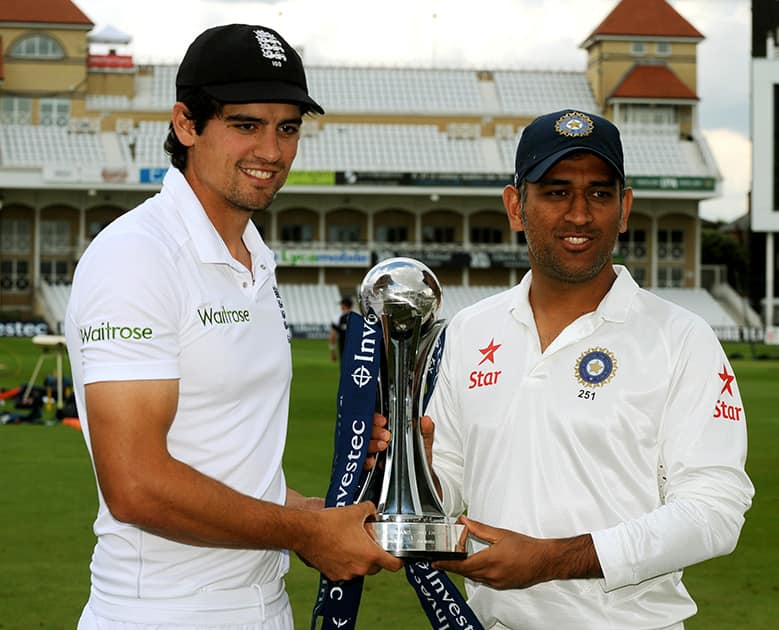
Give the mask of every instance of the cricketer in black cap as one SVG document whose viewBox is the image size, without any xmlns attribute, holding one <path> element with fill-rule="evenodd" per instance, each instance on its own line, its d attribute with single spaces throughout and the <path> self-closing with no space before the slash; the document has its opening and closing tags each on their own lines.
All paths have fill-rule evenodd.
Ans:
<svg viewBox="0 0 779 630">
<path fill-rule="evenodd" d="M 223 103 L 276 102 L 289 102 L 299 104 L 305 112 L 311 110 L 323 115 L 324 111 L 309 95 L 302 61 L 296 50 L 287 43 L 279 33 L 267 27 L 241 24 L 231 24 L 207 29 L 193 41 L 179 67 L 176 79 L 177 100 L 181 100 L 192 88 L 199 88 Z"/>
<path fill-rule="evenodd" d="M 324 110 L 309 94 L 304 68 L 300 55 L 276 30 L 260 25 L 230 24 L 210 28 L 201 33 L 190 45 L 179 67 L 176 78 L 176 100 L 184 104 L 198 134 L 202 132 L 208 120 L 221 114 L 223 105 L 257 103 L 286 103 L 298 105 L 301 115 L 312 113 L 324 114 Z M 183 172 L 186 168 L 188 151 L 171 124 L 164 150 L 170 155 L 172 164 Z"/>
<path fill-rule="evenodd" d="M 83 255 L 72 286 L 84 300 L 71 302 L 68 336 L 81 414 L 100 491 L 91 591 L 79 629 L 142 627 L 280 629 L 294 626 L 283 578 L 289 566 L 288 549 L 333 581 L 402 568 L 403 562 L 383 550 L 363 526 L 377 511 L 370 501 L 325 511 L 323 498 L 305 496 L 286 486 L 283 466 L 292 372 L 289 324 L 275 272 L 275 258 L 251 217 L 267 208 L 286 181 L 297 153 L 304 114 L 323 110 L 309 95 L 301 58 L 277 32 L 267 27 L 235 24 L 205 30 L 189 47 L 179 68 L 168 143 L 172 165 L 165 174 L 160 191 L 101 231 Z M 140 322 L 147 334 L 130 344 L 117 338 L 101 340 L 98 350 L 77 333 L 91 322 L 109 322 L 113 312 L 123 321 Z M 378 426 L 369 437 L 380 450 L 390 434 Z M 93 366 L 101 376 L 90 378 Z"/>
</svg>

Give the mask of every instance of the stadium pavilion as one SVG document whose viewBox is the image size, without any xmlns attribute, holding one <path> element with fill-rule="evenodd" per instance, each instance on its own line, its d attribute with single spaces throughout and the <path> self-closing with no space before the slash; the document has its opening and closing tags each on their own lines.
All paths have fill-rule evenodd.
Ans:
<svg viewBox="0 0 779 630">
<path fill-rule="evenodd" d="M 517 282 L 529 265 L 522 236 L 510 232 L 499 194 L 510 180 L 517 139 L 523 127 L 538 114 L 570 107 L 604 114 L 622 129 L 629 182 L 636 192 L 630 227 L 614 252 L 615 260 L 627 265 L 639 283 L 699 311 L 716 328 L 746 323 L 728 306 L 728 288 L 717 282 L 719 302 L 702 288 L 700 201 L 719 195 L 721 175 L 698 126 L 696 46 L 704 36 L 664 0 L 622 0 L 581 42 L 588 58 L 584 71 L 354 67 L 308 67 L 309 88 L 328 113 L 305 121 L 298 158 L 287 184 L 269 211 L 256 214 L 255 221 L 278 258 L 278 277 L 296 335 L 319 334 L 328 329 L 340 294 L 353 294 L 368 268 L 383 258 L 399 254 L 418 258 L 432 268 L 443 284 L 445 317 L 467 302 Z M 54 329 L 59 325 L 74 267 L 87 244 L 105 225 L 156 191 L 169 163 L 162 149 L 174 96 L 175 65 L 137 64 L 129 49 L 130 38 L 114 28 L 95 29 L 90 19 L 70 0 L 4 1 L 0 10 L 0 310 L 44 316 Z"/>
</svg>

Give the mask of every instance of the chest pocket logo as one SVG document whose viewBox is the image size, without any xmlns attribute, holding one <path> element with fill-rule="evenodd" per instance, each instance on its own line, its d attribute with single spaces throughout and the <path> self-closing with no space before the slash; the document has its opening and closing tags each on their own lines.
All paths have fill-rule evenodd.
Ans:
<svg viewBox="0 0 779 630">
<path fill-rule="evenodd" d="M 588 349 L 579 356 L 577 360 L 574 372 L 575 376 L 580 384 L 584 386 L 593 388 L 603 386 L 612 380 L 616 373 L 617 369 L 617 361 L 615 355 L 605 348 L 597 347 Z"/>
</svg>

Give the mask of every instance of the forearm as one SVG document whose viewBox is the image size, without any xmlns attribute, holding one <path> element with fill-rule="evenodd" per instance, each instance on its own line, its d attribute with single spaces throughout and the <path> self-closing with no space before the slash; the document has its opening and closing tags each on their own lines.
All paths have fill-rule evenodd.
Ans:
<svg viewBox="0 0 779 630">
<path fill-rule="evenodd" d="M 296 544 L 304 536 L 311 536 L 316 525 L 312 512 L 305 510 L 297 498 L 287 507 L 254 498 L 238 492 L 171 457 L 166 462 L 144 466 L 143 471 L 126 478 L 121 486 L 111 491 L 112 499 L 107 498 L 109 508 L 117 519 L 128 522 L 157 535 L 187 544 L 231 548 L 286 548 L 296 550 Z"/>
<path fill-rule="evenodd" d="M 542 556 L 539 566 L 543 567 L 539 582 L 552 580 L 565 579 L 598 578 L 603 576 L 597 553 L 590 534 L 584 534 L 575 537 L 560 539 L 546 539 L 542 541 L 540 552 Z"/>
</svg>

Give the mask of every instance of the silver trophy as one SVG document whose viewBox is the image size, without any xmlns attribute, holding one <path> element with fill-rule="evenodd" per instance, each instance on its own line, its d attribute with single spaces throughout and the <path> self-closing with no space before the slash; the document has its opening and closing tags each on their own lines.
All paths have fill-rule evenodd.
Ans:
<svg viewBox="0 0 779 630">
<path fill-rule="evenodd" d="M 445 321 L 437 319 L 441 304 L 441 287 L 436 277 L 427 266 L 414 259 L 400 257 L 387 259 L 374 267 L 367 273 L 360 287 L 360 304 L 363 315 L 374 314 L 381 320 L 385 349 L 379 386 L 379 409 L 388 418 L 388 427 L 392 435 L 388 448 L 377 457 L 377 462 L 366 479 L 358 500 L 373 500 L 377 507 L 377 519 L 371 523 L 376 540 L 386 551 L 397 557 L 415 559 L 449 559 L 466 557 L 466 553 L 459 543 L 464 527 L 445 515 L 426 460 L 419 422 L 425 390 L 426 377 L 435 344 L 445 326 Z"/>
</svg>

